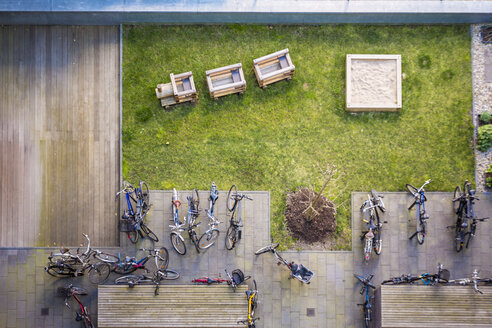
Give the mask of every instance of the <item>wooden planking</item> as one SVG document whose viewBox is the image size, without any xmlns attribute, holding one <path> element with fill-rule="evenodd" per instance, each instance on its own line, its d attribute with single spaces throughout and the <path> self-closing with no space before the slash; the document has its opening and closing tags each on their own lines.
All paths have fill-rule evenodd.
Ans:
<svg viewBox="0 0 492 328">
<path fill-rule="evenodd" d="M 490 327 L 492 320 L 492 286 L 480 286 L 481 294 L 476 293 L 472 286 L 428 286 L 406 285 L 394 286 L 382 285 L 376 292 L 376 300 L 375 315 L 376 327 L 400 327 L 404 328 L 419 327 Z"/>
<path fill-rule="evenodd" d="M 124 285 L 99 285 L 98 290 L 98 327 L 192 327 L 196 328 L 203 327 L 241 327 L 236 321 L 246 319 L 248 312 L 248 303 L 245 293 L 247 286 L 239 286 L 235 292 L 227 285 L 206 286 L 194 285 L 160 285 L 159 295 L 154 295 L 155 286 L 137 286 L 130 288 Z"/>
<path fill-rule="evenodd" d="M 94 245 L 105 246 L 119 246 L 117 221 L 114 216 L 117 211 L 117 204 L 111 200 L 118 189 L 119 179 L 119 126 L 120 118 L 119 95 L 119 29 L 114 26 L 95 27 L 59 26 L 0 26 L 0 119 L 0 155 L 0 246 L 18 247 L 64 245 L 71 246 L 85 242 L 82 233 L 88 233 Z"/>
</svg>

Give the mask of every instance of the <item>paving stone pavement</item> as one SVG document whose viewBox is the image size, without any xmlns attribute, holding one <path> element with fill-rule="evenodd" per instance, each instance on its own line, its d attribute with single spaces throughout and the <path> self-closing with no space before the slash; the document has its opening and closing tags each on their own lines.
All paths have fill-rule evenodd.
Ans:
<svg viewBox="0 0 492 328">
<path fill-rule="evenodd" d="M 243 201 L 243 238 L 232 252 L 225 250 L 224 238 L 228 223 L 225 205 L 226 192 L 220 192 L 217 207 L 217 217 L 223 222 L 220 226 L 221 234 L 217 244 L 204 253 L 198 255 L 185 235 L 188 251 L 185 256 L 179 256 L 172 248 L 169 238 L 171 219 L 171 191 L 153 191 L 151 196 L 152 208 L 148 216 L 148 225 L 161 239 L 155 246 L 166 246 L 170 253 L 170 267 L 180 272 L 180 280 L 165 282 L 178 284 L 191 283 L 192 279 L 203 275 L 224 277 L 224 268 L 231 270 L 239 268 L 257 280 L 260 297 L 260 303 L 257 313 L 260 318 L 257 327 L 362 327 L 362 313 L 356 304 L 362 301 L 357 282 L 353 277 L 353 273 L 374 273 L 376 285 L 391 276 L 407 273 L 435 272 L 438 261 L 451 271 L 451 277 L 463 277 L 469 275 L 474 268 L 480 269 L 483 276 L 492 274 L 492 222 L 482 223 L 470 249 L 457 254 L 453 249 L 453 233 L 446 230 L 446 226 L 452 225 L 455 219 L 450 201 L 451 193 L 427 193 L 428 201 L 426 205 L 430 216 L 428 234 L 424 245 L 417 245 L 416 241 L 407 241 L 415 228 L 414 213 L 406 210 L 412 199 L 405 193 L 384 193 L 387 210 L 383 217 L 388 223 L 383 226 L 383 250 L 380 256 L 373 255 L 369 263 L 364 264 L 361 243 L 358 237 L 363 226 L 359 209 L 367 194 L 363 192 L 352 193 L 353 252 L 286 251 L 281 253 L 287 260 L 302 263 L 316 273 L 310 285 L 303 285 L 298 281 L 288 279 L 289 273 L 282 267 L 277 267 L 272 254 L 254 255 L 254 251 L 270 242 L 270 196 L 268 192 L 246 192 L 254 201 Z M 82 298 L 93 318 L 97 319 L 97 287 L 91 285 L 85 277 L 67 280 L 53 278 L 43 271 L 49 254 L 55 248 L 0 249 L 0 327 L 81 327 L 74 319 L 74 313 L 65 307 L 62 298 L 56 296 L 56 288 L 72 281 L 76 285 L 88 288 L 91 294 Z M 113 253 L 120 252 L 135 255 L 138 248 L 153 246 L 149 240 L 144 240 L 136 246 L 129 243 L 125 235 L 121 233 L 121 248 L 99 248 Z M 483 217 L 492 214 L 492 194 L 481 194 L 477 207 L 477 213 Z M 208 223 L 203 210 L 207 205 L 208 192 L 204 191 L 199 193 L 201 200 L 200 231 L 204 231 Z M 180 213 L 181 219 L 187 212 L 186 197 L 191 192 L 181 192 L 182 207 Z M 315 316 L 307 317 L 307 308 L 315 308 Z M 118 275 L 112 274 L 107 283 L 111 283 Z M 42 315 L 43 308 L 49 308 L 48 315 Z"/>
</svg>

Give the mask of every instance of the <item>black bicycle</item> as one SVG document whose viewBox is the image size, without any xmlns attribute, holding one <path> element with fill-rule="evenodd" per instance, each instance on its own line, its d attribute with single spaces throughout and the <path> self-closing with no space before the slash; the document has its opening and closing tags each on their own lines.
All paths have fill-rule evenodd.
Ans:
<svg viewBox="0 0 492 328">
<path fill-rule="evenodd" d="M 485 218 L 477 219 L 475 211 L 475 201 L 480 199 L 476 196 L 476 191 L 472 189 L 472 185 L 467 179 L 463 186 L 463 191 L 459 185 L 454 189 L 453 204 L 454 211 L 457 215 L 456 225 L 454 226 L 455 230 L 454 247 L 457 252 L 459 252 L 463 249 L 463 245 L 468 248 L 471 240 L 475 235 L 478 222 L 483 222 L 489 218 Z"/>
<path fill-rule="evenodd" d="M 237 188 L 234 184 L 230 189 L 228 193 L 227 200 L 227 210 L 231 213 L 230 224 L 226 234 L 225 244 L 227 250 L 232 250 L 241 238 L 242 232 L 241 230 L 242 226 L 242 220 L 241 201 L 244 199 L 252 200 L 253 199 L 243 194 L 239 194 L 237 191 Z"/>
<path fill-rule="evenodd" d="M 412 205 L 407 209 L 411 210 L 415 205 L 416 213 L 417 225 L 416 232 L 409 237 L 410 241 L 416 236 L 419 244 L 423 244 L 426 234 L 426 222 L 429 218 L 425 208 L 425 203 L 427 200 L 425 193 L 424 187 L 432 181 L 429 178 L 419 189 L 410 184 L 406 184 L 407 189 L 414 198 Z"/>
<path fill-rule="evenodd" d="M 382 286 L 387 284 L 391 285 L 408 284 L 412 284 L 421 281 L 425 285 L 435 285 L 439 283 L 447 283 L 449 280 L 450 274 L 449 270 L 443 268 L 442 264 L 438 263 L 438 271 L 436 274 L 424 273 L 418 276 L 414 276 L 409 274 L 391 278 L 382 282 Z"/>
<path fill-rule="evenodd" d="M 78 298 L 79 295 L 87 295 L 88 293 L 86 289 L 78 287 L 76 287 L 70 284 L 66 287 L 59 287 L 57 291 L 59 296 L 65 296 L 65 304 L 70 310 L 71 308 L 69 303 L 69 299 L 72 298 L 76 301 L 80 308 L 80 312 L 76 310 L 76 316 L 75 320 L 82 322 L 85 328 L 93 328 L 96 326 L 92 322 L 87 309 Z"/>
<path fill-rule="evenodd" d="M 360 291 L 361 296 L 365 291 L 365 300 L 363 304 L 358 304 L 358 306 L 363 306 L 365 327 L 368 328 L 370 324 L 372 312 L 372 308 L 371 301 L 374 297 L 375 296 L 370 296 L 370 288 L 376 289 L 374 285 L 371 281 L 374 275 L 370 274 L 366 276 L 365 277 L 354 273 L 354 277 L 358 279 L 363 285 L 362 289 Z"/>
<path fill-rule="evenodd" d="M 199 197 L 197 189 L 192 190 L 192 195 L 187 197 L 188 203 L 187 227 L 188 235 L 190 239 L 193 243 L 198 253 L 200 253 L 199 239 L 195 230 L 195 229 L 200 223 L 199 221 L 197 224 L 196 220 L 199 215 Z M 186 248 L 185 251 L 186 253 Z"/>
<path fill-rule="evenodd" d="M 362 232 L 360 238 L 361 242 L 365 240 L 364 247 L 364 257 L 367 262 L 370 258 L 370 255 L 373 249 L 378 256 L 382 250 L 382 244 L 381 231 L 382 225 L 378 211 L 385 212 L 385 207 L 382 198 L 384 197 L 378 194 L 373 188 L 371 191 L 371 195 L 368 195 L 368 199 L 363 203 L 360 209 L 365 215 L 362 221 L 366 223 L 367 230 Z M 384 223 L 388 223 L 385 220 Z"/>
</svg>

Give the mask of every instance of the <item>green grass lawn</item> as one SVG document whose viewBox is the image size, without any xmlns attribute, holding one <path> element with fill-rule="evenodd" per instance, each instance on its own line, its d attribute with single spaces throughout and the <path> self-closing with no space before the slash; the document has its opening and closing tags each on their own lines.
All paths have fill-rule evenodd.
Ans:
<svg viewBox="0 0 492 328">
<path fill-rule="evenodd" d="M 214 180 L 222 191 L 234 184 L 241 190 L 269 190 L 271 194 L 272 235 L 287 248 L 293 241 L 286 231 L 283 217 L 286 193 L 301 186 L 321 184 L 317 166 L 333 162 L 344 174 L 339 186 L 346 189 L 340 199 L 346 204 L 339 209 L 335 249 L 350 249 L 350 192 L 374 189 L 381 191 L 402 191 L 408 182 L 419 185 L 429 178 L 433 179 L 427 190 L 452 191 L 456 185 L 474 177 L 474 158 L 472 149 L 470 32 L 468 26 L 368 26 L 352 25 L 330 26 L 124 26 L 123 58 L 123 178 L 133 182 L 144 179 L 152 189 L 207 189 Z M 402 71 L 407 76 L 402 82 L 403 108 L 400 113 L 388 113 L 353 115 L 345 112 L 345 54 L 402 54 Z M 264 90 L 258 87 L 252 68 L 252 59 L 289 47 L 296 72 L 292 81 L 273 84 Z M 164 111 L 155 95 L 154 89 L 158 83 L 169 83 L 169 73 L 180 73 L 192 70 L 200 99 L 196 105 L 178 105 Z M 248 89 L 243 96 L 230 95 L 215 101 L 209 97 L 205 76 L 205 70 L 242 62 Z M 430 67 L 420 67 L 418 59 L 428 55 Z"/>
</svg>

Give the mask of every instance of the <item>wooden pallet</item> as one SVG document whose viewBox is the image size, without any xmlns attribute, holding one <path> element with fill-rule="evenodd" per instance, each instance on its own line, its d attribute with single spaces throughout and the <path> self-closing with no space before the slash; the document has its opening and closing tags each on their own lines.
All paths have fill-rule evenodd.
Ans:
<svg viewBox="0 0 492 328">
<path fill-rule="evenodd" d="M 244 325 L 238 325 L 237 321 L 246 319 L 248 314 L 248 303 L 245 293 L 247 286 L 243 285 L 238 287 L 235 292 L 227 285 L 206 286 L 196 285 L 160 285 L 159 295 L 154 295 L 155 287 L 142 285 L 131 288 L 125 285 L 99 285 L 98 290 L 98 327 L 142 327 L 203 328 L 222 327 L 231 328 L 244 327 Z"/>
<path fill-rule="evenodd" d="M 374 313 L 374 327 L 395 328 L 413 328 L 438 327 L 442 328 L 451 327 L 492 327 L 492 286 L 480 286 L 481 294 L 476 293 L 472 286 L 431 286 L 403 285 L 397 286 L 383 285 L 376 290 Z"/>
</svg>

